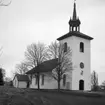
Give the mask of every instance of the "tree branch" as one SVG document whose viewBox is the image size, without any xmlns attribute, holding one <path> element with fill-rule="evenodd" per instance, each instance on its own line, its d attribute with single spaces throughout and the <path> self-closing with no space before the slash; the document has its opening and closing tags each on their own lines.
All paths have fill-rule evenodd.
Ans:
<svg viewBox="0 0 105 105">
<path fill-rule="evenodd" d="M 0 6 L 9 6 L 11 4 L 12 0 L 10 2 L 6 4 L 3 3 L 3 0 L 0 1 Z"/>
</svg>

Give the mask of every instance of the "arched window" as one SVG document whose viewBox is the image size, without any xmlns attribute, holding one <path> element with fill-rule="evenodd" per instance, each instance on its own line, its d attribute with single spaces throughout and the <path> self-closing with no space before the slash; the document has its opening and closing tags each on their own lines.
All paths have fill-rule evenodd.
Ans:
<svg viewBox="0 0 105 105">
<path fill-rule="evenodd" d="M 84 43 L 82 42 L 80 42 L 80 52 L 84 52 Z"/>
<path fill-rule="evenodd" d="M 67 42 L 65 42 L 64 45 L 64 52 L 67 52 Z"/>
<path fill-rule="evenodd" d="M 66 84 L 66 75 L 64 73 L 63 78 L 63 86 L 67 85 Z"/>
</svg>

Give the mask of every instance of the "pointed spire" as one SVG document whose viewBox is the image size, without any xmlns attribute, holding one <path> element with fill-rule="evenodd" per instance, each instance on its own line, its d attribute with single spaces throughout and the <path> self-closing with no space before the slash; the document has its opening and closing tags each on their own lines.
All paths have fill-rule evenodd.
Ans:
<svg viewBox="0 0 105 105">
<path fill-rule="evenodd" d="M 76 8 L 76 0 L 74 0 L 74 4 L 73 15 L 73 20 L 76 20 L 77 19 Z"/>
<path fill-rule="evenodd" d="M 70 17 L 69 24 L 69 31 L 80 31 L 80 25 L 81 23 L 78 17 L 77 18 L 76 9 L 76 0 L 74 0 L 74 4 L 73 13 L 72 20 Z"/>
</svg>

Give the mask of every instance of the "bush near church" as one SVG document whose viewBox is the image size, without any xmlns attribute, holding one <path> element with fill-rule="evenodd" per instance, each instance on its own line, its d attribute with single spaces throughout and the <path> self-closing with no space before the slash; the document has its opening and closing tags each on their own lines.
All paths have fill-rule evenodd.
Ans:
<svg viewBox="0 0 105 105">
<path fill-rule="evenodd" d="M 4 69 L 0 68 L 0 85 L 4 85 L 3 74 L 2 70 Z"/>
</svg>

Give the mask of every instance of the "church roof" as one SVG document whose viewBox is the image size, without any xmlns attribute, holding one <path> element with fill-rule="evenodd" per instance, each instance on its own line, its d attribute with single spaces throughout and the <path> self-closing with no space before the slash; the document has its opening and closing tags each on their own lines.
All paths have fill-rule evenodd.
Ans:
<svg viewBox="0 0 105 105">
<path fill-rule="evenodd" d="M 59 41 L 69 37 L 74 36 L 86 39 L 90 40 L 94 39 L 93 38 L 78 31 L 70 31 L 70 32 L 56 39 Z"/>
<path fill-rule="evenodd" d="M 39 72 L 47 72 L 51 71 L 55 68 L 56 68 L 58 61 L 58 59 L 51 59 L 53 60 L 49 60 L 45 61 L 38 66 L 35 67 L 26 73 L 27 74 L 33 74 Z"/>
<path fill-rule="evenodd" d="M 29 79 L 27 75 L 16 74 L 14 78 L 17 77 L 17 80 L 20 81 L 29 81 Z"/>
</svg>

